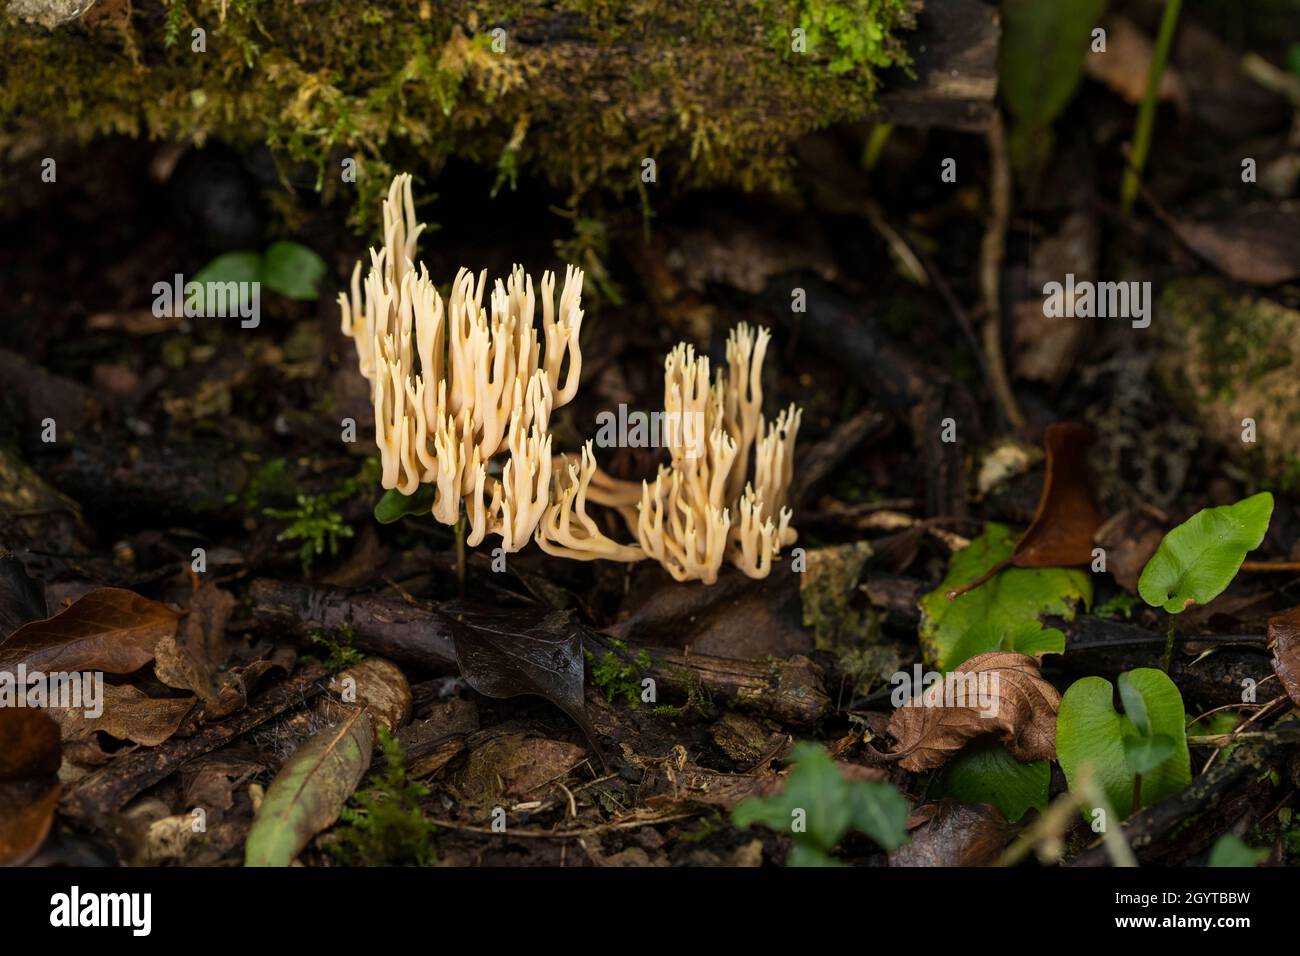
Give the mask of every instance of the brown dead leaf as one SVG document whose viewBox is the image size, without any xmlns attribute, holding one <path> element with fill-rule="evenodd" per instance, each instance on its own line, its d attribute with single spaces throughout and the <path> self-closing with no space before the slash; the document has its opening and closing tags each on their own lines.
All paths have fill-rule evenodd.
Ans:
<svg viewBox="0 0 1300 956">
<path fill-rule="evenodd" d="M 194 592 L 188 614 L 181 620 L 176 634 L 163 637 L 156 646 L 154 668 L 159 680 L 172 687 L 194 692 L 204 701 L 207 719 L 217 719 L 242 705 L 242 698 L 219 686 L 214 675 L 229 659 L 232 649 L 225 637 L 225 629 L 235 605 L 235 598 L 209 581 Z M 238 706 L 228 706 L 234 701 Z"/>
<path fill-rule="evenodd" d="M 1194 221 L 1170 218 L 1170 224 L 1182 242 L 1231 278 L 1254 285 L 1270 286 L 1300 277 L 1300 202 L 1277 203 L 1270 201 L 1261 201 L 1236 208 L 1224 218 L 1212 221 Z"/>
<path fill-rule="evenodd" d="M 1010 557 L 995 564 L 975 580 L 946 593 L 949 600 L 980 587 L 998 573 L 1012 565 L 1023 568 L 1046 568 L 1088 564 L 1092 561 L 1093 538 L 1102 520 L 1093 500 L 1091 480 L 1085 454 L 1094 437 L 1091 429 L 1078 423 L 1064 422 L 1048 425 L 1044 437 L 1047 463 L 1043 488 L 1033 521 L 1017 543 Z"/>
<path fill-rule="evenodd" d="M 25 625 L 0 644 L 0 669 L 14 670 L 22 663 L 30 670 L 67 671 L 97 670 L 121 674 L 135 671 L 153 659 L 155 647 L 161 639 L 175 633 L 179 615 L 169 607 L 126 590 L 114 588 L 101 588 L 84 595 L 64 611 L 50 618 Z"/>
<path fill-rule="evenodd" d="M 1033 521 L 1016 545 L 1012 562 L 1022 568 L 1040 568 L 1088 564 L 1092 559 L 1093 537 L 1102 519 L 1094 503 L 1085 452 L 1093 440 L 1092 431 L 1084 425 L 1066 422 L 1048 425 L 1044 438 L 1047 461 L 1044 485 Z"/>
<path fill-rule="evenodd" d="M 582 762 L 587 753 L 586 748 L 566 742 L 514 734 L 507 734 L 487 741 L 470 754 L 462 779 L 462 788 L 477 796 L 541 797 L 544 785 L 563 777 Z"/>
<path fill-rule="evenodd" d="M 942 766 L 973 738 L 995 732 L 1016 759 L 1023 762 L 1055 758 L 1056 717 L 1061 695 L 1040 676 L 1037 659 L 1022 654 L 998 651 L 974 656 L 944 680 L 927 687 L 916 706 L 900 706 L 890 718 L 887 731 L 898 743 L 898 750 L 889 756 L 909 771 L 924 771 Z M 975 691 L 983 686 L 983 708 Z"/>
<path fill-rule="evenodd" d="M 1145 95 L 1153 50 L 1150 40 L 1132 21 L 1122 16 L 1108 18 L 1107 25 L 1106 52 L 1090 52 L 1085 61 L 1085 69 L 1089 76 L 1102 82 L 1132 106 L 1141 103 Z M 1167 65 L 1162 75 L 1158 95 L 1159 101 L 1173 101 L 1186 108 L 1186 93 L 1181 75 L 1173 66 Z"/>
<path fill-rule="evenodd" d="M 1300 606 L 1270 617 L 1267 625 L 1268 645 L 1273 655 L 1273 668 L 1292 702 L 1300 707 Z"/>
<path fill-rule="evenodd" d="M 997 808 L 987 804 L 966 804 L 946 800 L 916 808 L 908 822 L 911 837 L 907 843 L 889 853 L 889 864 L 894 867 L 953 866 L 983 866 L 992 864 L 1000 855 L 1003 848 L 1014 831 Z"/>
<path fill-rule="evenodd" d="M 61 759 L 58 728 L 42 709 L 8 707 L 0 709 L 0 866 L 21 865 L 38 851 L 50 829 L 61 789 L 57 776 Z"/>
<path fill-rule="evenodd" d="M 1098 528 L 1094 536 L 1094 542 L 1106 552 L 1106 568 L 1120 585 L 1132 594 L 1138 594 L 1137 585 L 1141 572 L 1158 547 L 1168 524 L 1168 516 L 1148 504 L 1136 508 L 1126 509 L 1114 515 Z"/>
<path fill-rule="evenodd" d="M 103 689 L 102 712 L 98 717 L 88 717 L 85 708 L 48 708 L 47 712 L 60 726 L 63 739 L 69 741 L 84 739 L 99 731 L 121 740 L 129 740 L 147 746 L 158 746 L 173 736 L 194 706 L 195 698 L 151 698 L 133 686 L 105 685 Z"/>
</svg>

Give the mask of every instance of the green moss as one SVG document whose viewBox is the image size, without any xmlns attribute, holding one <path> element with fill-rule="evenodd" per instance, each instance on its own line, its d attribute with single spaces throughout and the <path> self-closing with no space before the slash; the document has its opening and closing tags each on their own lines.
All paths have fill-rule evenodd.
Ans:
<svg viewBox="0 0 1300 956">
<path fill-rule="evenodd" d="M 790 144 L 807 130 L 868 115 L 878 85 L 877 70 L 907 59 L 895 31 L 909 25 L 911 0 L 704 0 L 687 6 L 662 0 L 562 0 L 546 5 L 474 0 L 404 0 L 382 7 L 360 0 L 326 0 L 306 5 L 253 0 L 146 0 L 54 31 L 17 24 L 0 33 L 7 78 L 0 90 L 0 126 L 12 137 L 85 140 L 106 134 L 269 144 L 278 159 L 313 164 L 325 199 L 344 198 L 364 228 L 394 168 L 407 168 L 433 177 L 451 153 L 501 168 L 507 180 L 525 168 L 578 195 L 600 185 L 621 192 L 639 189 L 642 158 L 655 157 L 660 177 L 648 189 L 721 184 L 744 187 L 789 187 Z M 790 31 L 798 23 L 812 39 L 806 56 L 790 53 Z M 349 156 L 359 163 L 356 184 L 342 182 L 340 163 Z M 505 52 L 493 52 L 491 30 L 505 29 Z M 205 29 L 206 52 L 193 52 L 192 30 Z"/>
<path fill-rule="evenodd" d="M 353 646 L 354 633 L 351 627 L 345 626 L 333 632 L 317 632 L 310 634 L 308 640 L 313 647 L 303 652 L 302 658 L 317 660 L 333 674 L 358 664 L 363 660 L 363 654 Z"/>
<path fill-rule="evenodd" d="M 612 703 L 620 699 L 624 700 L 630 708 L 635 709 L 640 705 L 643 675 L 653 663 L 649 653 L 643 650 L 635 654 L 631 653 L 621 641 L 609 639 L 613 649 L 598 659 L 589 650 L 584 652 L 592 682 L 605 693 L 607 699 Z"/>
<path fill-rule="evenodd" d="M 331 851 L 345 864 L 359 866 L 432 866 L 437 862 L 431 839 L 434 827 L 425 817 L 419 801 L 429 794 L 427 786 L 407 779 L 403 752 L 400 744 L 382 725 L 379 730 L 379 742 L 387 760 L 386 770 L 353 797 L 353 805 L 342 812 L 341 819 L 344 825 L 334 833 L 339 841 L 331 846 Z"/>
</svg>

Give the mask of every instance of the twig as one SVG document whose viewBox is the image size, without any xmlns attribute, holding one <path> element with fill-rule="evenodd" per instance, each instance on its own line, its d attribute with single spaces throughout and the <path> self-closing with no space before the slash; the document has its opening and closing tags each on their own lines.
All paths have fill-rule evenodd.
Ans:
<svg viewBox="0 0 1300 956">
<path fill-rule="evenodd" d="M 990 158 L 990 217 L 982 243 L 980 277 L 984 311 L 982 331 L 984 352 L 994 391 L 1004 415 L 1014 429 L 1023 429 L 1026 423 L 1014 395 L 1007 375 L 1001 342 L 1000 274 L 1005 252 L 1006 235 L 1010 218 L 1011 192 L 1011 176 L 1006 146 L 1004 127 L 1000 114 L 995 111 L 987 136 Z"/>
</svg>

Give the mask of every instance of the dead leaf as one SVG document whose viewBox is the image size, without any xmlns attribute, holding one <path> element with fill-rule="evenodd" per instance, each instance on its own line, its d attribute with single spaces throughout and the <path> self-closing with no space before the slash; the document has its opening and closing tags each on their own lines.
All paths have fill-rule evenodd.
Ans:
<svg viewBox="0 0 1300 956">
<path fill-rule="evenodd" d="M 911 837 L 907 843 L 889 853 L 889 865 L 896 867 L 968 867 L 989 865 L 997 860 L 1010 837 L 1015 831 L 997 808 L 987 804 L 964 804 L 954 801 L 945 800 L 916 808 L 908 822 Z"/>
<path fill-rule="evenodd" d="M 1102 52 L 1090 52 L 1085 61 L 1085 70 L 1089 76 L 1102 82 L 1132 106 L 1141 103 L 1145 95 L 1153 50 L 1150 40 L 1133 22 L 1121 15 L 1108 18 L 1106 25 L 1106 50 Z M 1172 65 L 1165 65 L 1158 92 L 1158 100 L 1177 102 L 1182 109 L 1186 107 L 1186 93 L 1181 75 Z"/>
<path fill-rule="evenodd" d="M 193 593 L 188 614 L 181 620 L 176 634 L 161 638 L 155 649 L 155 673 L 161 681 L 174 688 L 192 691 L 203 699 L 208 719 L 216 719 L 229 713 L 228 705 L 238 696 L 218 687 L 214 674 L 227 662 L 232 650 L 223 633 L 235 606 L 235 597 L 208 581 Z"/>
<path fill-rule="evenodd" d="M 57 775 L 61 759 L 58 726 L 40 709 L 9 707 L 0 709 L 0 866 L 22 865 L 39 850 L 50 829 L 61 790 Z"/>
<path fill-rule="evenodd" d="M 1236 208 L 1224 218 L 1212 221 L 1194 221 L 1170 218 L 1170 224 L 1181 241 L 1225 274 L 1238 281 L 1261 286 L 1270 286 L 1300 277 L 1300 203 L 1261 201 Z"/>
<path fill-rule="evenodd" d="M 530 609 L 508 609 L 457 606 L 453 612 L 453 642 L 461 674 L 473 689 L 489 697 L 506 698 L 527 694 L 541 696 L 562 709 L 581 727 L 594 746 L 595 732 L 586 713 L 583 699 L 585 670 L 582 652 L 582 628 L 571 620 L 569 612 L 558 611 L 540 612 Z"/>
<path fill-rule="evenodd" d="M 1168 524 L 1168 516 L 1151 506 L 1143 505 L 1136 508 L 1124 510 L 1111 517 L 1096 532 L 1093 541 L 1106 552 L 1106 568 L 1120 585 L 1132 594 L 1137 594 L 1137 585 L 1141 572 L 1158 547 Z"/>
<path fill-rule="evenodd" d="M 1055 758 L 1056 716 L 1060 701 L 1059 692 L 1040 676 L 1037 659 L 1019 653 L 995 651 L 975 656 L 950 675 L 925 690 L 916 706 L 900 706 L 891 717 L 886 731 L 898 742 L 898 750 L 889 755 L 908 771 L 923 771 L 942 766 L 973 738 L 995 732 L 1017 760 L 1024 762 Z"/>
<path fill-rule="evenodd" d="M 1292 702 L 1300 707 L 1300 606 L 1270 617 L 1267 625 L 1268 645 L 1273 655 L 1273 668 Z"/>
<path fill-rule="evenodd" d="M 521 798 L 527 796 L 541 797 L 543 786 L 565 776 L 577 766 L 582 764 L 587 753 L 586 748 L 567 742 L 515 734 L 508 734 L 493 738 L 473 751 L 468 758 L 462 779 L 462 786 L 470 795 Z"/>
<path fill-rule="evenodd" d="M 13 670 L 24 663 L 29 670 L 74 672 L 94 669 L 117 674 L 130 673 L 149 663 L 160 640 L 175 633 L 179 614 L 167 606 L 122 589 L 102 588 L 86 594 L 65 610 L 51 618 L 26 624 L 0 644 L 0 669 Z"/>
<path fill-rule="evenodd" d="M 1091 563 L 1094 537 L 1102 519 L 1094 503 L 1085 452 L 1094 439 L 1090 428 L 1076 423 L 1055 423 L 1047 427 L 1044 438 L 1047 459 L 1045 480 L 1036 513 L 1029 527 L 1017 543 L 1012 562 L 1021 568 L 1036 568 L 1070 566 Z"/>
<path fill-rule="evenodd" d="M 372 719 L 364 708 L 352 708 L 350 714 L 337 724 L 327 727 L 305 742 L 282 767 L 263 798 L 250 829 L 245 849 L 245 866 L 288 866 L 314 836 L 334 823 L 369 767 L 375 737 Z"/>
<path fill-rule="evenodd" d="M 69 708 L 49 707 L 46 712 L 60 725 L 63 739 L 69 741 L 84 739 L 100 731 L 120 740 L 129 740 L 147 746 L 158 746 L 173 736 L 194 706 L 195 697 L 169 698 L 151 698 L 135 687 L 105 684 L 103 688 L 102 713 L 97 717 L 88 716 L 84 707 Z"/>
</svg>

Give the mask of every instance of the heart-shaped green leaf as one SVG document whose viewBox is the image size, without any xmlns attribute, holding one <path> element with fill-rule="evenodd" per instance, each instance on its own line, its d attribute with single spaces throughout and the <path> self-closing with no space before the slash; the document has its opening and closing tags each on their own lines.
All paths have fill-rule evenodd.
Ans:
<svg viewBox="0 0 1300 956">
<path fill-rule="evenodd" d="M 952 659 L 962 663 L 982 654 L 997 651 L 1008 651 L 1033 656 L 1039 656 L 1049 653 L 1065 653 L 1065 636 L 1059 629 L 1045 628 L 1036 621 L 1023 621 L 1002 629 L 987 621 L 977 623 L 958 640 L 951 652 Z"/>
<path fill-rule="evenodd" d="M 1221 593 L 1233 579 L 1249 551 L 1259 546 L 1267 530 L 1273 509 L 1273 497 L 1264 491 L 1232 505 L 1203 509 L 1167 534 L 1143 570 L 1138 585 L 1139 593 L 1149 605 L 1162 607 L 1171 614 L 1176 614 L 1195 604 L 1206 604 Z"/>
<path fill-rule="evenodd" d="M 1119 714 L 1114 707 L 1115 688 L 1102 677 L 1087 677 L 1075 682 L 1063 696 L 1058 715 L 1056 743 L 1058 758 L 1071 789 L 1076 789 L 1083 769 L 1088 765 L 1115 811 L 1124 819 L 1137 808 L 1133 807 L 1134 773 L 1142 773 L 1141 798 L 1143 807 L 1181 790 L 1191 779 L 1190 762 L 1185 733 L 1185 715 L 1180 692 L 1167 675 L 1157 669 L 1141 668 L 1122 675 L 1131 695 L 1138 695 L 1151 731 L 1143 735 L 1128 714 Z M 1151 741 L 1166 737 L 1172 745 L 1161 761 L 1150 766 L 1150 762 L 1165 746 L 1159 742 L 1146 744 L 1126 743 L 1126 739 Z M 1130 758 L 1148 769 L 1136 771 L 1130 764 Z"/>
</svg>

